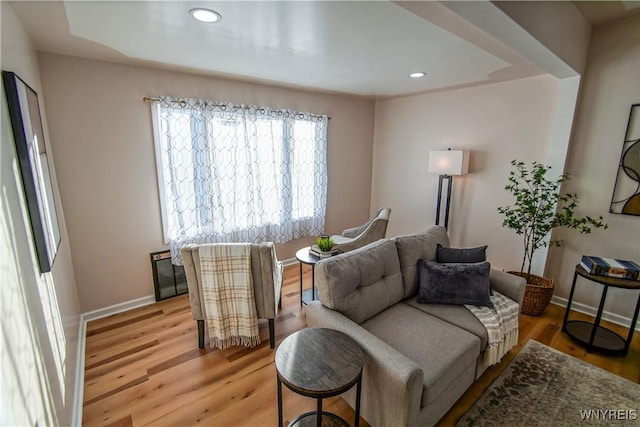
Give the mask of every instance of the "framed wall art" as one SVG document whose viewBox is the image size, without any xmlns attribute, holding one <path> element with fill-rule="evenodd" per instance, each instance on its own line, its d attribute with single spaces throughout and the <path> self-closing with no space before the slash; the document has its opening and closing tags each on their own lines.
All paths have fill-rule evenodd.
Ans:
<svg viewBox="0 0 640 427">
<path fill-rule="evenodd" d="M 13 72 L 3 71 L 2 73 L 10 119 L 12 127 L 23 188 L 40 271 L 44 273 L 51 271 L 61 238 L 53 194 L 53 190 L 37 93 L 31 88 Z"/>
<path fill-rule="evenodd" d="M 610 209 L 610 213 L 626 214 L 640 216 L 640 104 L 633 104 L 631 108 L 624 140 L 615 184 Z"/>
</svg>

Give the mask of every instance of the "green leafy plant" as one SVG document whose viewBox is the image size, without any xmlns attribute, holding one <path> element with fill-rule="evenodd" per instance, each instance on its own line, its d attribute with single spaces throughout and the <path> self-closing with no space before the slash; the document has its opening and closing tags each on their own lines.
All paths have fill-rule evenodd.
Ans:
<svg viewBox="0 0 640 427">
<path fill-rule="evenodd" d="M 546 236 L 556 227 L 563 227 L 577 230 L 583 234 L 590 234 L 592 228 L 607 228 L 601 215 L 598 219 L 587 216 L 583 217 L 574 216 L 578 205 L 578 196 L 574 193 L 560 194 L 559 190 L 562 183 L 569 179 L 569 174 L 563 174 L 553 181 L 546 176 L 551 167 L 535 162 L 531 164 L 530 168 L 523 162 L 513 160 L 511 164 L 515 170 L 510 171 L 507 184 L 504 188 L 511 192 L 516 201 L 511 205 L 498 208 L 498 212 L 504 216 L 503 226 L 513 229 L 517 234 L 523 236 L 524 254 L 520 271 L 523 274 L 526 266 L 526 278 L 529 279 L 531 272 L 531 261 L 536 250 L 545 246 L 561 246 L 562 240 L 545 240 Z"/>
<path fill-rule="evenodd" d="M 319 237 L 316 240 L 316 244 L 321 251 L 326 252 L 330 251 L 333 247 L 334 245 L 334 241 L 328 236 L 324 235 Z"/>
</svg>

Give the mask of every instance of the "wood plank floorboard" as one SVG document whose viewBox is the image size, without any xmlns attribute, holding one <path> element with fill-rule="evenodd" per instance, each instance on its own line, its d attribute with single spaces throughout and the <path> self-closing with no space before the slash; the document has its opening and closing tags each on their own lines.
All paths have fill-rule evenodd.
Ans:
<svg viewBox="0 0 640 427">
<path fill-rule="evenodd" d="M 198 349 L 196 323 L 191 317 L 188 295 L 178 297 L 97 320 L 88 323 L 85 359 L 85 385 L 83 415 L 83 426 L 135 427 L 142 426 L 277 426 L 277 404 L 274 360 L 275 350 L 270 349 L 267 321 L 260 321 L 261 344 L 255 348 L 234 347 L 223 350 Z M 490 368 L 476 381 L 439 423 L 441 427 L 452 426 L 475 402 L 499 375 L 527 341 L 533 339 L 640 384 L 640 334 L 635 334 L 628 356 L 614 357 L 588 352 L 560 331 L 565 309 L 552 305 L 539 317 L 523 315 L 521 319 L 519 343 L 499 364 Z M 275 321 L 276 346 L 290 334 L 306 327 L 305 312 L 299 301 L 299 266 L 286 267 L 283 288 L 282 308 Z M 301 413 L 315 410 L 315 401 L 296 394 L 283 387 L 283 406 L 285 425 Z M 353 425 L 354 411 L 342 398 L 334 397 L 323 401 L 324 409 L 335 413 Z M 310 286 L 311 269 L 305 266 L 302 273 L 306 289 Z M 570 319 L 593 320 L 588 316 L 572 311 Z M 608 324 L 610 328 L 626 337 L 626 328 Z M 368 427 L 367 422 L 361 419 L 361 426 Z"/>
</svg>

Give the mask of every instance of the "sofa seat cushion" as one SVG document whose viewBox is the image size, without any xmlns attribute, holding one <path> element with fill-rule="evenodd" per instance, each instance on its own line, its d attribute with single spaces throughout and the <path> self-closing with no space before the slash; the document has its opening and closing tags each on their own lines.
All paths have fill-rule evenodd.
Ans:
<svg viewBox="0 0 640 427">
<path fill-rule="evenodd" d="M 488 341 L 488 337 L 486 329 L 473 313 L 462 305 L 434 304 L 422 304 L 417 302 L 417 297 L 413 297 L 403 301 L 403 303 L 446 322 L 463 329 L 468 332 L 476 336 L 480 339 L 480 349 L 482 353 L 486 349 Z"/>
<path fill-rule="evenodd" d="M 463 391 L 473 382 L 477 362 L 480 352 L 480 338 L 451 324 L 430 315 L 407 304 L 400 303 L 388 308 L 360 325 L 415 362 L 422 368 L 424 376 L 424 388 L 420 405 L 426 406 L 448 390 L 453 385 Z"/>
</svg>

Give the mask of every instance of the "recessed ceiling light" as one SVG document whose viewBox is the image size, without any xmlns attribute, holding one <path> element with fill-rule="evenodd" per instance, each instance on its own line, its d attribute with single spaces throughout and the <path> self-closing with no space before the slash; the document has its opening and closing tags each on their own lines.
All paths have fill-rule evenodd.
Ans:
<svg viewBox="0 0 640 427">
<path fill-rule="evenodd" d="M 419 78 L 424 76 L 427 74 L 424 72 L 414 72 L 410 74 L 409 77 L 414 78 Z"/>
<path fill-rule="evenodd" d="M 203 8 L 194 8 L 189 11 L 193 18 L 201 22 L 209 23 L 213 23 L 218 21 L 222 18 L 220 14 L 212 10 Z"/>
</svg>

